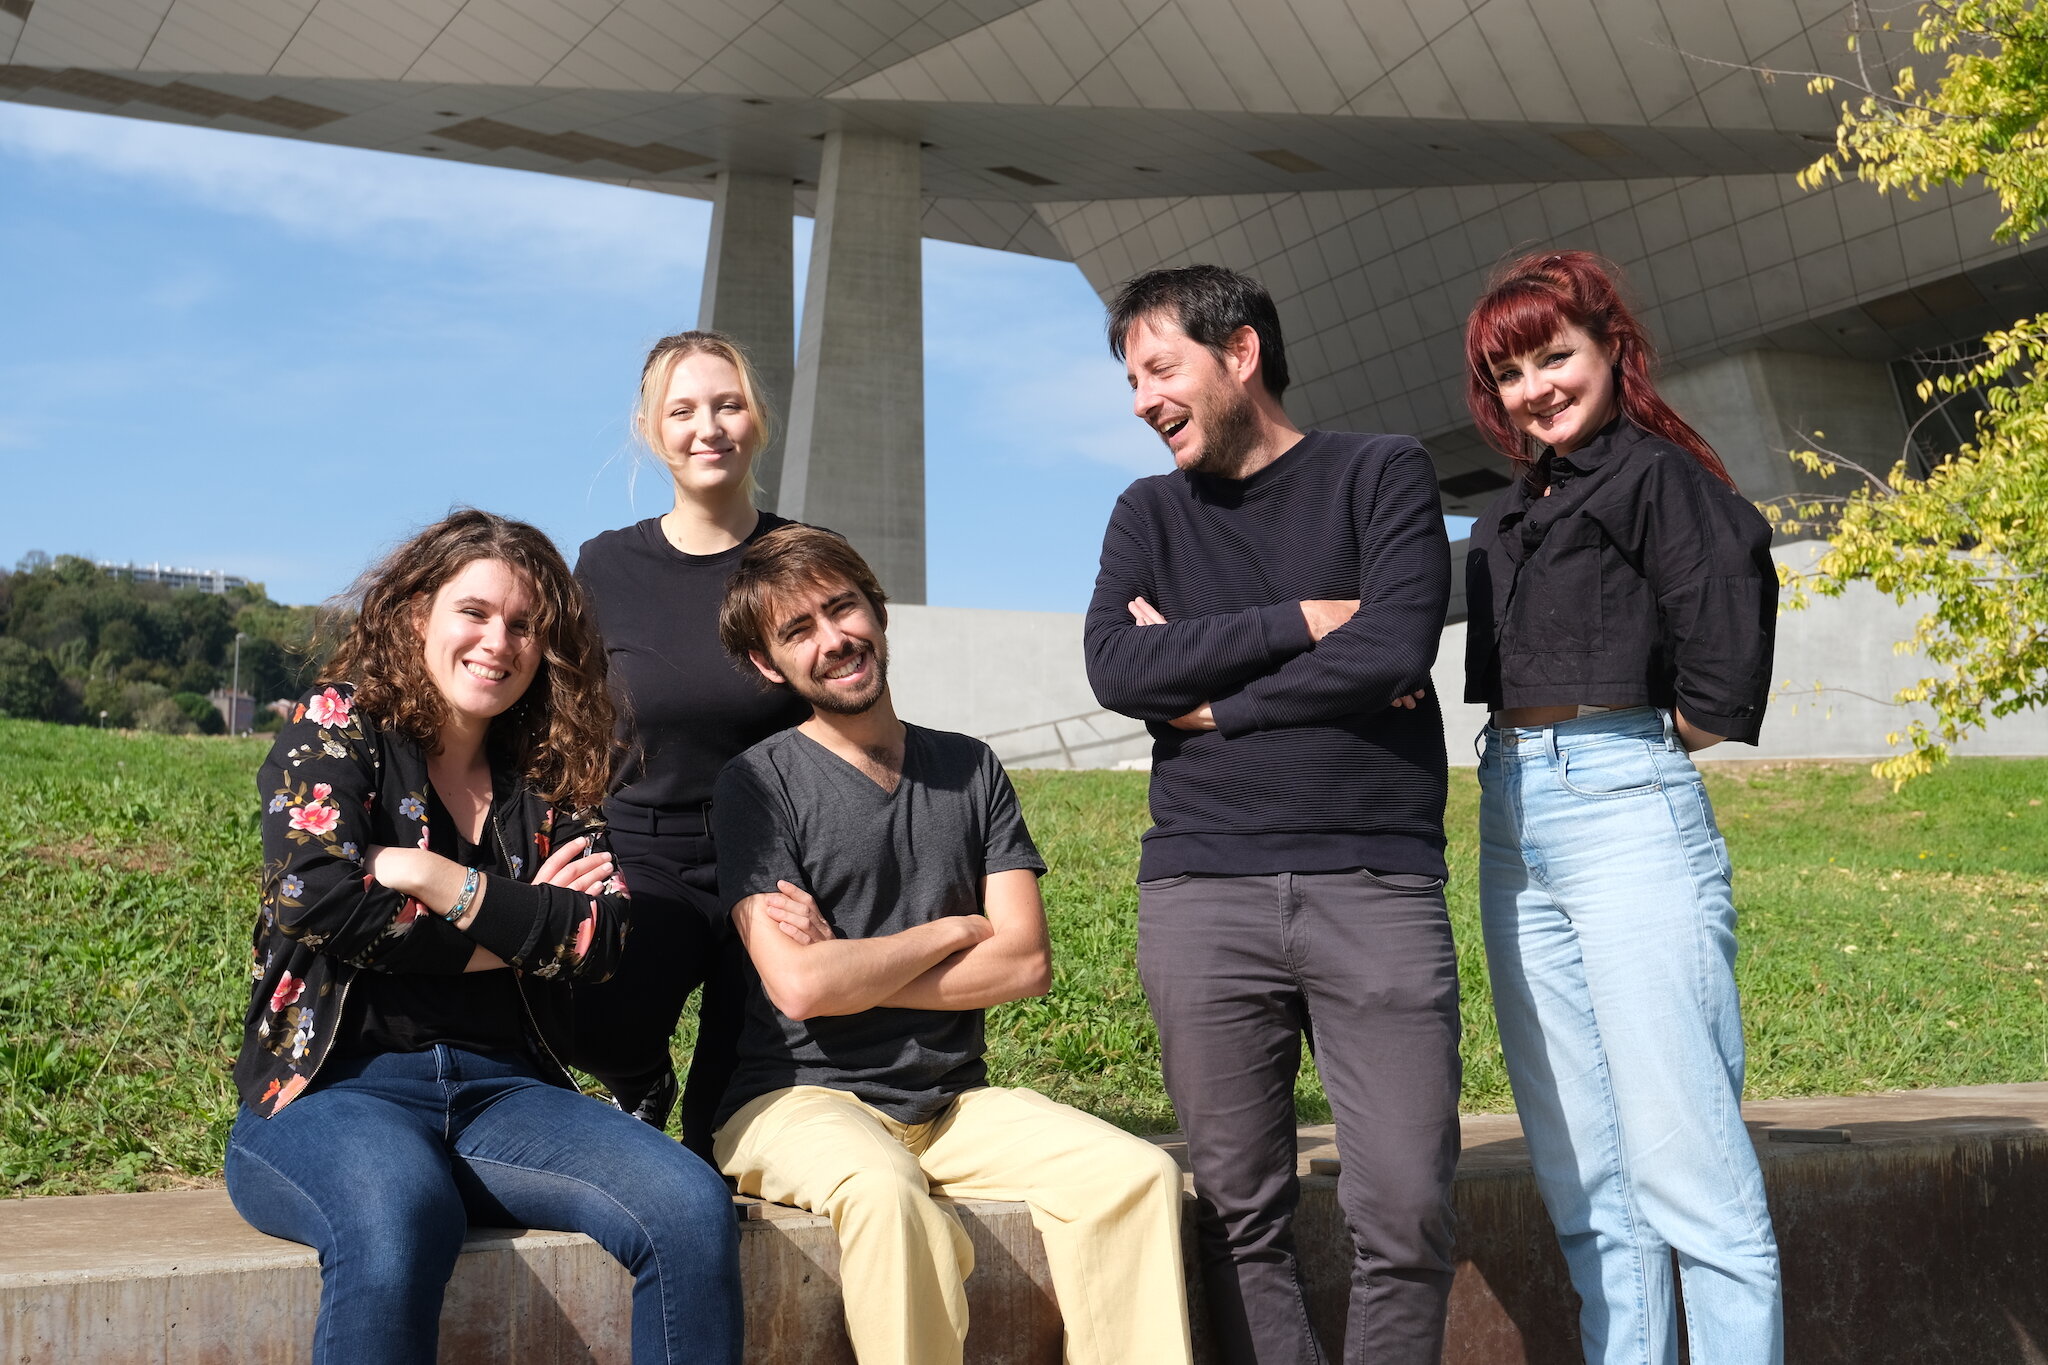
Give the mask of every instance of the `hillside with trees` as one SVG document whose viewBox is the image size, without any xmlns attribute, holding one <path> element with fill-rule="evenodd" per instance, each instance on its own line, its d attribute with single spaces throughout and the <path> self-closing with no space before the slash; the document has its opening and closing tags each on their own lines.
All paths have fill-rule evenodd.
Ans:
<svg viewBox="0 0 2048 1365">
<path fill-rule="evenodd" d="M 217 595 L 115 576 L 78 556 L 31 553 L 0 579 L 0 716 L 142 729 L 164 733 L 220 733 L 224 724 L 206 694 L 231 685 L 237 632 L 241 633 L 240 688 L 256 698 L 259 729 L 269 718 L 263 703 L 296 695 L 318 661 L 313 641 L 318 609 L 272 602 L 258 583 Z"/>
</svg>

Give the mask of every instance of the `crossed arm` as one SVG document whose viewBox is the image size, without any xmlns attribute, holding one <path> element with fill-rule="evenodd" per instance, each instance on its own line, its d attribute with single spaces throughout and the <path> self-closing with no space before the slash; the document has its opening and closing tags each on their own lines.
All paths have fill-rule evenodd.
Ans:
<svg viewBox="0 0 2048 1365">
<path fill-rule="evenodd" d="M 1046 993 L 1050 986 L 1050 952 L 1041 897 L 1034 872 L 1018 869 L 991 874 L 982 879 L 983 914 L 945 916 L 894 934 L 868 939 L 836 938 L 809 893 L 789 881 L 778 881 L 778 891 L 747 896 L 735 905 L 732 916 L 772 1004 L 791 1020 L 852 1014 L 878 1007 L 936 1010 L 971 1010 Z"/>
<path fill-rule="evenodd" d="M 470 870 L 456 861 L 423 849 L 372 845 L 365 863 L 372 878 L 380 885 L 417 900 L 438 915 L 455 906 Z M 554 850 L 535 873 L 532 884 L 562 887 L 586 895 L 595 895 L 615 872 L 610 852 L 584 853 L 590 839 L 578 836 Z M 452 924 L 466 933 L 482 913 L 492 879 L 481 878 L 465 914 Z M 501 969 L 508 964 L 480 942 L 475 944 L 464 972 Z"/>
</svg>

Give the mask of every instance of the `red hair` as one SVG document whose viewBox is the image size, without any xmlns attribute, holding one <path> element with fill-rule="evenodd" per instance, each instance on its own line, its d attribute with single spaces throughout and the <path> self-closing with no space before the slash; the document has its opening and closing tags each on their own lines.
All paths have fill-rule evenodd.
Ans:
<svg viewBox="0 0 2048 1365">
<path fill-rule="evenodd" d="M 1499 361 L 1545 346 L 1568 326 L 1576 326 L 1614 355 L 1620 413 L 1641 429 L 1687 451 L 1711 474 L 1732 489 L 1736 485 L 1709 444 L 1659 397 L 1649 376 L 1655 352 L 1641 326 L 1621 298 L 1616 283 L 1619 270 L 1590 252 L 1568 251 L 1528 254 L 1498 269 L 1468 318 L 1465 336 L 1467 402 L 1475 423 L 1489 444 L 1528 473 L 1536 462 L 1535 442 L 1510 422 L 1492 372 Z"/>
</svg>

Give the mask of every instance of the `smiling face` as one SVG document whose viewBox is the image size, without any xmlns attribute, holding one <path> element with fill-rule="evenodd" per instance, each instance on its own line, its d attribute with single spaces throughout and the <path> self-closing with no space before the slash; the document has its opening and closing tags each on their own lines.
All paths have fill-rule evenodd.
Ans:
<svg viewBox="0 0 2048 1365">
<path fill-rule="evenodd" d="M 1581 328 L 1567 323 L 1549 342 L 1519 355 L 1495 358 L 1491 372 L 1510 423 L 1541 444 L 1567 455 L 1586 444 L 1616 413 L 1616 391 L 1613 356 Z"/>
<path fill-rule="evenodd" d="M 787 686 L 821 712 L 854 716 L 868 711 L 880 700 L 886 687 L 887 650 L 884 618 L 857 587 L 843 580 L 802 586 L 776 598 L 766 634 L 767 656 L 756 650 L 748 656 L 766 679 Z"/>
<path fill-rule="evenodd" d="M 425 672 L 457 717 L 484 723 L 513 707 L 535 679 L 544 649 L 532 632 L 535 595 L 526 577 L 501 560 L 482 559 L 472 561 L 446 581 L 421 610 L 418 623 Z"/>
<path fill-rule="evenodd" d="M 703 351 L 682 356 L 672 367 L 661 400 L 652 417 L 651 443 L 658 449 L 680 491 L 701 493 L 744 486 L 759 437 L 757 417 L 749 408 L 737 368 L 724 357 Z"/>
<path fill-rule="evenodd" d="M 1251 377 L 1241 376 L 1242 364 L 1233 350 L 1221 358 L 1166 319 L 1154 315 L 1134 320 L 1124 338 L 1127 375 L 1133 391 L 1133 412 L 1164 439 L 1179 469 L 1223 477 L 1238 477 L 1255 444 L 1258 414 L 1248 384 L 1256 382 L 1256 350 L 1252 354 Z M 1243 327 L 1234 342 L 1255 334 Z"/>
</svg>

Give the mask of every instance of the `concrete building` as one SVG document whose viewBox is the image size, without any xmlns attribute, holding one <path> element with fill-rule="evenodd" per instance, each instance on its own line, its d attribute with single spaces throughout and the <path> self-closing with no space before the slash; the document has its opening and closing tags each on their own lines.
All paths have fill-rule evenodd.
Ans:
<svg viewBox="0 0 2048 1365">
<path fill-rule="evenodd" d="M 157 562 L 147 564 L 98 561 L 96 566 L 111 577 L 126 578 L 138 583 L 155 583 L 175 589 L 190 588 L 216 595 L 223 594 L 232 588 L 249 586 L 249 579 L 220 570 L 170 566 Z"/>
<path fill-rule="evenodd" d="M 1834 0 L 1008 0 L 0 0 L 0 97 L 613 181 L 715 201 L 702 320 L 735 332 L 764 358 L 788 431 L 760 474 L 778 509 L 841 528 L 867 551 L 899 602 L 924 595 L 919 235 L 1075 261 L 1098 290 L 1149 266 L 1211 260 L 1257 274 L 1279 301 L 1296 381 L 1288 407 L 1304 425 L 1417 433 L 1436 457 L 1447 512 L 1476 512 L 1506 480 L 1464 417 L 1459 327 L 1489 268 L 1517 246 L 1592 247 L 1623 265 L 1668 363 L 1666 390 L 1759 499 L 1805 486 L 1782 452 L 1816 429 L 1841 453 L 1876 467 L 1937 457 L 1956 435 L 1937 419 L 1908 432 L 1917 359 L 2048 303 L 2042 254 L 1992 242 L 1996 201 L 1979 190 L 1882 197 L 1860 184 L 1801 191 L 1792 175 L 1834 140 L 1831 106 L 1784 72 L 1847 71 L 1848 8 Z M 792 336 L 788 237 L 776 227 L 793 212 L 816 216 L 802 337 Z"/>
</svg>

